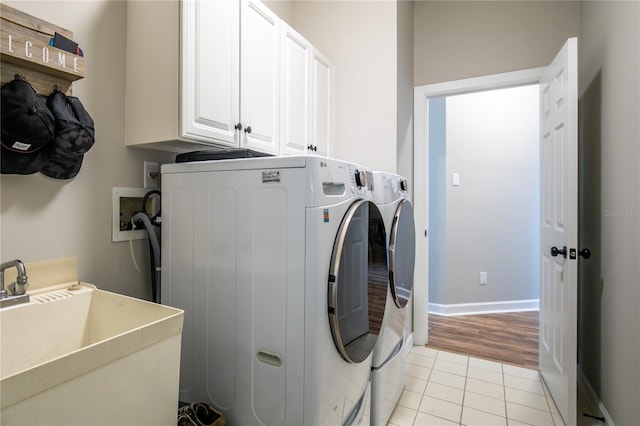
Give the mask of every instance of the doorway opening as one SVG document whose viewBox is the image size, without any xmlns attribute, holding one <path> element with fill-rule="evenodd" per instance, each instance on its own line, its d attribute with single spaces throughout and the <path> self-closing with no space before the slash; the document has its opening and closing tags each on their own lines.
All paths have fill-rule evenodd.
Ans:
<svg viewBox="0 0 640 426">
<path fill-rule="evenodd" d="M 538 364 L 539 250 L 539 127 L 539 85 L 535 84 L 434 98 L 430 100 L 429 119 L 429 193 L 429 309 L 431 324 L 429 346 L 438 349 L 446 349 L 536 369 Z"/>
<path fill-rule="evenodd" d="M 577 261 L 577 214 L 578 103 L 577 38 L 570 38 L 562 47 L 549 66 L 538 69 L 415 88 L 414 105 L 414 199 L 417 233 L 425 232 L 425 238 L 416 243 L 416 257 L 428 260 L 429 187 L 429 125 L 428 114 L 430 99 L 438 96 L 503 87 L 512 87 L 540 82 L 540 191 L 541 197 L 540 238 L 541 254 L 540 291 L 539 370 L 563 418 L 569 424 L 576 424 L 577 380 Z M 426 261 L 416 265 L 415 285 L 414 335 L 416 343 L 426 343 L 428 335 L 427 309 L 429 289 L 429 265 Z"/>
<path fill-rule="evenodd" d="M 524 86 L 537 85 L 544 68 L 540 68 L 509 73 L 417 87 L 414 94 L 415 135 L 414 156 L 414 200 L 417 230 L 430 237 L 416 241 L 416 259 L 430 259 L 430 239 L 438 236 L 438 230 L 433 226 L 429 226 L 432 212 L 429 200 L 434 189 L 430 178 L 433 168 L 440 167 L 430 159 L 431 145 L 438 143 L 433 132 L 436 123 L 430 121 L 432 112 L 438 109 L 441 98 Z M 414 338 L 417 344 L 426 344 L 428 339 L 428 308 L 441 308 L 443 314 L 470 313 L 474 311 L 521 310 L 523 306 L 515 307 L 489 308 L 459 301 L 454 296 L 451 303 L 446 302 L 447 290 L 444 290 L 444 303 L 435 303 L 430 306 L 430 285 L 436 285 L 429 280 L 442 271 L 442 264 L 433 266 L 441 269 L 430 274 L 430 262 L 417 262 L 415 279 L 414 322 Z M 469 274 L 473 274 L 474 290 L 481 292 L 491 286 L 491 277 L 486 270 L 466 267 L 458 258 L 458 264 L 452 266 L 456 271 L 464 270 Z M 445 174 L 447 180 L 445 189 L 460 189 L 464 183 L 465 175 L 449 169 Z M 518 251 L 512 244 L 503 244 L 503 247 L 478 249 L 492 254 L 498 260 L 503 253 Z M 474 214 L 483 208 L 482 201 L 475 200 L 475 204 L 466 206 L 466 213 Z M 462 229 L 456 243 L 464 247 L 464 235 L 470 231 Z M 536 309 L 537 297 L 532 297 L 526 300 L 534 304 L 528 309 Z M 500 215 L 494 219 L 499 222 L 508 216 L 506 211 L 504 215 Z M 479 281 L 488 281 L 484 290 Z M 538 233 L 534 225 L 531 232 Z M 501 155 L 499 147 L 495 155 Z M 535 264 L 530 255 L 528 261 Z M 489 301 L 485 296 L 484 303 Z"/>
</svg>

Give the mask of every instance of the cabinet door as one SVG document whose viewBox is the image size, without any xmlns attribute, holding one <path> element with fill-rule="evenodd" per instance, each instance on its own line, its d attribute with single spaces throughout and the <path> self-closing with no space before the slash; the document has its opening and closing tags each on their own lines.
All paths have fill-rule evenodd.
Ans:
<svg viewBox="0 0 640 426">
<path fill-rule="evenodd" d="M 241 120 L 243 127 L 241 134 L 241 146 L 273 154 L 279 154 L 279 120 L 280 42 L 280 20 L 275 14 L 259 1 L 247 0 L 242 0 L 241 20 Z"/>
<path fill-rule="evenodd" d="M 181 132 L 183 137 L 205 141 L 222 143 L 229 146 L 238 146 L 238 133 L 234 127 L 239 121 L 239 38 L 240 30 L 239 5 L 238 1 L 218 0 L 209 1 L 186 0 L 182 2 L 182 60 L 181 93 Z"/>
<path fill-rule="evenodd" d="M 314 49 L 312 56 L 312 72 L 311 77 L 312 81 L 311 108 L 311 144 L 315 147 L 314 153 L 320 155 L 329 156 L 329 151 L 331 139 L 331 116 L 332 68 L 330 62 L 318 51 Z"/>
<path fill-rule="evenodd" d="M 311 142 L 311 133 L 310 128 L 311 120 L 310 85 L 311 72 L 310 64 L 312 45 L 286 24 L 282 22 L 281 48 L 282 52 L 281 73 L 281 107 L 280 111 L 281 131 L 281 154 L 305 154 Z"/>
</svg>

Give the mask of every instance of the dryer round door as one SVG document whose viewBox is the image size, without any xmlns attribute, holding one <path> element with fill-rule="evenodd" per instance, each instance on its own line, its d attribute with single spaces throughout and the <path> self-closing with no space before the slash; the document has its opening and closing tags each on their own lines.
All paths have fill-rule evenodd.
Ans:
<svg viewBox="0 0 640 426">
<path fill-rule="evenodd" d="M 343 219 L 334 243 L 329 272 L 328 293 L 328 302 L 329 322 L 335 345 L 345 360 L 356 363 L 364 361 L 374 349 L 381 328 L 387 294 L 389 278 L 385 228 L 381 213 L 375 204 L 366 200 L 358 200 L 351 205 Z"/>
<path fill-rule="evenodd" d="M 389 245 L 389 272 L 390 286 L 394 302 L 398 308 L 404 308 L 407 304 L 412 292 L 415 261 L 415 227 L 413 211 L 409 200 L 402 200 L 399 204 L 395 212 L 390 232 Z"/>
</svg>

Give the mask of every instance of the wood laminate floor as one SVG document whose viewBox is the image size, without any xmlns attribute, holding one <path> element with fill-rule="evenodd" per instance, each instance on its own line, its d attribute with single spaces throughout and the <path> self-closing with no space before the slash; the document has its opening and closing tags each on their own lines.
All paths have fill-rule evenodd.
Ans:
<svg viewBox="0 0 640 426">
<path fill-rule="evenodd" d="M 429 327 L 428 347 L 496 361 L 537 370 L 538 366 L 538 311 L 525 312 L 454 316 L 447 316 L 429 315 Z"/>
</svg>

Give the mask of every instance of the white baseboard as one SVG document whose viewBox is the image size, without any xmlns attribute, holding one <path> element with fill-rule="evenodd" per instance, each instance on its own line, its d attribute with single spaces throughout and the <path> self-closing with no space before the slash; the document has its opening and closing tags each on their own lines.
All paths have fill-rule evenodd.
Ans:
<svg viewBox="0 0 640 426">
<path fill-rule="evenodd" d="M 601 416 L 605 417 L 605 425 L 610 426 L 615 426 L 613 421 L 606 408 L 594 390 L 586 376 L 578 364 L 577 374 L 578 372 L 578 386 L 582 389 L 583 393 L 587 399 L 588 404 L 592 407 L 594 407 L 600 412 L 590 414 Z M 578 412 L 578 416 L 581 416 L 583 414 Z"/>
<path fill-rule="evenodd" d="M 524 300 L 504 301 L 480 303 L 450 304 L 446 305 L 433 303 L 429 303 L 428 308 L 429 314 L 445 316 L 470 315 L 475 314 L 500 313 L 509 312 L 532 311 L 539 310 L 539 299 L 533 300 Z"/>
</svg>

